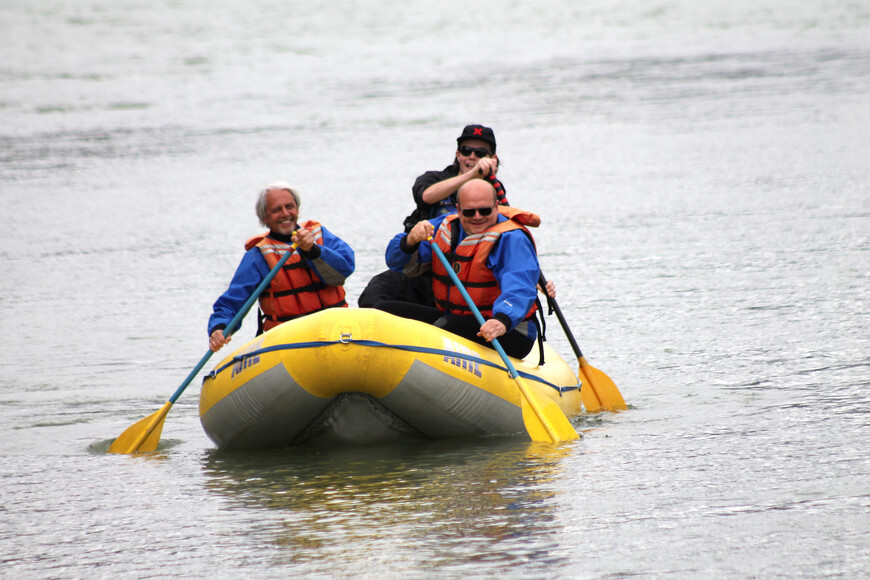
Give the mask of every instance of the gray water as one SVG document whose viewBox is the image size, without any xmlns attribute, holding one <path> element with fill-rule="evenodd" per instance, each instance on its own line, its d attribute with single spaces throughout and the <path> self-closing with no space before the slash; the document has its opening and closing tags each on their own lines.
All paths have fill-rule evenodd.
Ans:
<svg viewBox="0 0 870 580">
<path fill-rule="evenodd" d="M 476 5 L 461 2 L 129 1 L 3 0 L 0 4 L 0 485 L 0 576 L 41 578 L 150 577 L 500 577 L 857 578 L 870 576 L 870 395 L 870 5 L 848 0 L 505 2 Z M 582 440 L 555 448 L 518 439 L 422 443 L 349 450 L 308 450 L 240 455 L 217 452 L 198 424 L 198 378 L 181 396 L 166 420 L 160 451 L 148 457 L 105 454 L 109 442 L 131 424 L 160 408 L 207 349 L 205 325 L 212 304 L 231 278 L 246 238 L 260 230 L 251 210 L 257 188 L 275 178 L 288 179 L 303 191 L 303 218 L 318 219 L 356 249 L 357 270 L 346 286 L 354 303 L 370 277 L 383 269 L 383 249 L 411 208 L 410 184 L 420 172 L 448 165 L 460 128 L 475 121 L 494 127 L 509 199 L 544 218 L 536 235 L 544 273 L 558 284 L 559 302 L 588 361 L 614 379 L 632 409 L 574 419 Z M 553 316 L 547 332 L 554 347 L 573 362 L 569 345 Z M 249 319 L 236 340 L 254 335 Z"/>
</svg>

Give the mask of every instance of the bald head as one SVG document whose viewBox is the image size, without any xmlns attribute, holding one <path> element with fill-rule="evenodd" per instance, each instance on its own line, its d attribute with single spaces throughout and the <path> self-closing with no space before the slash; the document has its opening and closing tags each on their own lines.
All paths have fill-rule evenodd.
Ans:
<svg viewBox="0 0 870 580">
<path fill-rule="evenodd" d="M 467 234 L 474 234 L 481 233 L 496 223 L 498 218 L 497 203 L 497 195 L 495 189 L 489 182 L 478 179 L 473 179 L 460 187 L 457 193 L 457 209 L 459 213 L 459 222 Z M 475 210 L 471 216 L 465 216 L 463 212 Z M 487 215 L 482 215 L 480 211 L 487 212 Z"/>
<path fill-rule="evenodd" d="M 457 192 L 457 204 L 462 205 L 463 193 L 467 199 L 469 195 L 481 196 L 490 196 L 491 198 L 492 205 L 497 204 L 497 196 L 495 188 L 487 181 L 479 179 L 472 179 L 461 186 Z"/>
</svg>

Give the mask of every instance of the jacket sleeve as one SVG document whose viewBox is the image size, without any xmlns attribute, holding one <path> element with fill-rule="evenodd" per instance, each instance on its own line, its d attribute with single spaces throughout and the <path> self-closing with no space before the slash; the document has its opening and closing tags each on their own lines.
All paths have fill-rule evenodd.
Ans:
<svg viewBox="0 0 870 580">
<path fill-rule="evenodd" d="M 308 254 L 302 253 L 311 268 L 321 279 L 326 284 L 332 286 L 342 286 L 346 279 L 355 271 L 355 255 L 352 249 L 348 244 L 321 225 L 321 233 L 323 237 L 323 246 L 317 246 Z"/>
<path fill-rule="evenodd" d="M 422 193 L 429 187 L 434 184 L 452 177 L 448 168 L 440 171 L 428 171 L 417 177 L 412 187 L 412 192 L 414 200 L 418 208 L 430 208 L 439 204 L 428 204 L 422 200 Z"/>
<path fill-rule="evenodd" d="M 512 324 L 508 331 L 516 327 L 525 317 L 537 298 L 536 286 L 539 276 L 539 265 L 533 244 L 522 231 L 514 230 L 502 235 L 500 241 L 488 258 L 488 265 L 499 283 L 500 293 L 493 306 L 493 314 L 504 314 L 509 318 Z"/>
<path fill-rule="evenodd" d="M 394 236 L 388 244 L 385 253 L 385 260 L 386 264 L 391 271 L 402 272 L 404 268 L 416 254 L 416 249 L 411 253 L 407 253 L 405 250 L 406 247 L 403 241 L 407 236 L 404 232 Z"/>
<path fill-rule="evenodd" d="M 409 248 L 403 241 L 407 235 L 403 233 L 395 236 L 388 244 L 385 254 L 386 264 L 390 270 L 402 273 L 409 277 L 415 277 L 430 269 L 433 257 L 433 253 L 428 241 L 421 242 L 418 246 Z M 429 221 L 437 231 L 446 216 L 440 216 Z"/>
<path fill-rule="evenodd" d="M 209 336 L 218 328 L 222 329 L 226 327 L 259 285 L 268 274 L 270 270 L 258 248 L 253 248 L 245 253 L 231 281 L 228 289 L 218 298 L 213 307 L 213 313 L 209 318 L 207 331 Z"/>
</svg>

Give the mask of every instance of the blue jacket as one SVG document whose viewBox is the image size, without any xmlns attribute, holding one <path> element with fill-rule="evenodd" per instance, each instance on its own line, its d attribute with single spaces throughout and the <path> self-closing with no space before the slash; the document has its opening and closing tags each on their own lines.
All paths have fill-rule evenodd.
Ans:
<svg viewBox="0 0 870 580">
<path fill-rule="evenodd" d="M 498 243 L 487 259 L 487 265 L 493 273 L 499 285 L 500 295 L 494 302 L 493 315 L 504 314 L 512 323 L 507 330 L 511 331 L 524 319 L 537 298 L 537 284 L 540 271 L 535 249 L 532 243 L 522 231 L 514 230 L 502 234 Z M 408 248 L 410 254 L 402 248 L 402 241 L 408 234 L 401 233 L 395 236 L 388 244 L 385 255 L 387 266 L 392 270 L 413 277 L 431 268 L 431 262 L 435 258 L 428 240 L 421 243 L 415 248 Z M 534 339 L 537 331 L 537 325 L 530 321 L 527 337 Z M 440 216 L 429 221 L 437 229 L 446 216 Z M 465 232 L 460 227 L 459 242 L 466 236 Z M 504 215 L 498 215 L 499 222 L 508 220 Z"/>
<path fill-rule="evenodd" d="M 218 298 L 213 307 L 214 311 L 208 321 L 208 335 L 218 328 L 225 328 L 268 274 L 270 270 L 259 248 L 255 247 L 247 251 L 243 256 L 228 289 Z M 321 226 L 323 245 L 315 245 L 310 252 L 301 254 L 312 271 L 325 283 L 334 286 L 343 284 L 345 279 L 352 274 L 355 268 L 355 257 L 352 248 L 345 242 Z"/>
</svg>

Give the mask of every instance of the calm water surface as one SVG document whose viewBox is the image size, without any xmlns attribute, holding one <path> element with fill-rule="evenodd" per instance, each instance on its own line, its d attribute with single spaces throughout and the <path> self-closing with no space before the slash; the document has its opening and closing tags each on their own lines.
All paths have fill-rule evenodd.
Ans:
<svg viewBox="0 0 870 580">
<path fill-rule="evenodd" d="M 222 1 L 124 3 L 5 0 L 0 7 L 0 430 L 0 576 L 44 578 L 144 577 L 415 577 L 867 577 L 870 566 L 870 331 L 870 8 L 864 2 L 838 1 L 504 3 L 475 7 L 451 0 L 440 3 Z M 229 281 L 247 237 L 259 230 L 251 206 L 259 185 L 283 177 L 302 188 L 304 217 L 320 220 L 356 248 L 357 270 L 346 286 L 351 301 L 383 266 L 383 249 L 411 207 L 410 185 L 418 173 L 448 165 L 459 128 L 473 121 L 495 127 L 510 202 L 543 216 L 537 239 L 544 273 L 558 284 L 561 306 L 588 360 L 612 377 L 633 409 L 574 420 L 584 439 L 558 448 L 511 439 L 249 454 L 218 453 L 198 425 L 196 380 L 171 409 L 159 452 L 149 457 L 108 456 L 106 446 L 127 426 L 158 409 L 207 350 L 205 324 L 213 302 Z M 553 317 L 549 339 L 566 358 L 574 357 Z M 237 339 L 253 336 L 250 319 Z"/>
</svg>

